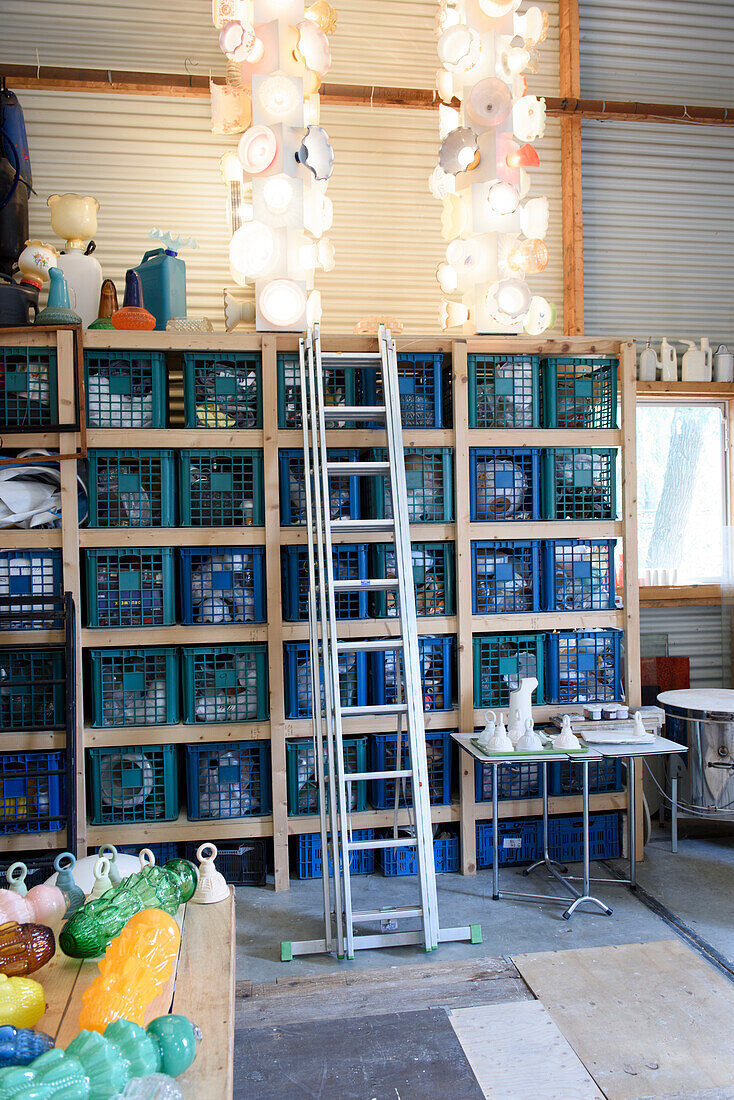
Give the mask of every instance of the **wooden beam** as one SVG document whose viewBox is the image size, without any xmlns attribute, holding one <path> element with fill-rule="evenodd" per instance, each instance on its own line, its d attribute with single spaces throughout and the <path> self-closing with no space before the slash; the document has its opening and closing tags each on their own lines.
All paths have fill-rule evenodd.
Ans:
<svg viewBox="0 0 734 1100">
<path fill-rule="evenodd" d="M 576 114 L 561 116 L 561 164 L 564 328 L 567 333 L 575 335 L 584 333 L 582 178 L 581 149 L 581 119 Z M 580 65 L 578 0 L 559 0 L 560 88 L 563 97 L 580 97 Z"/>
</svg>

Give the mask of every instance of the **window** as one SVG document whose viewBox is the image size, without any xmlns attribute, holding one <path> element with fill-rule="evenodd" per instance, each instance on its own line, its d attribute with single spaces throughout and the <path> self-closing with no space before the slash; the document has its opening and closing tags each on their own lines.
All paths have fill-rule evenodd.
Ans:
<svg viewBox="0 0 734 1100">
<path fill-rule="evenodd" d="M 666 403 L 637 405 L 638 531 L 639 572 L 650 584 L 679 585 L 721 581 L 723 574 L 723 544 L 727 510 L 725 481 L 726 471 L 725 422 L 722 405 Z"/>
</svg>

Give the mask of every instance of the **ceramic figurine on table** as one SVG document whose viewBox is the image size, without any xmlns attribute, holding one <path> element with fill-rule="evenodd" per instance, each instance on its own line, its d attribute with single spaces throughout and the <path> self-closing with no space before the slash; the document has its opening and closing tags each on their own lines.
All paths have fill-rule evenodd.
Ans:
<svg viewBox="0 0 734 1100">
<path fill-rule="evenodd" d="M 512 741 L 516 743 L 525 731 L 528 719 L 532 721 L 532 694 L 538 686 L 538 680 L 534 677 L 522 677 L 518 687 L 510 692 L 509 704 L 510 722 L 508 733 Z"/>
<path fill-rule="evenodd" d="M 109 843 L 100 847 L 97 853 L 99 857 L 105 857 L 108 861 L 108 878 L 112 887 L 118 886 L 122 880 L 118 860 L 118 853 L 115 846 Z"/>
<path fill-rule="evenodd" d="M 29 923 L 19 924 L 13 920 L 0 925 L 0 971 L 8 976 L 28 976 L 43 966 L 55 955 L 56 945 L 55 938 L 51 929 L 42 925 Z"/>
<path fill-rule="evenodd" d="M 519 752 L 540 752 L 543 748 L 543 743 L 538 733 L 534 730 L 532 718 L 526 720 L 525 730 L 522 735 L 516 743 L 516 750 Z"/>
<path fill-rule="evenodd" d="M 151 330 L 156 328 L 156 318 L 143 307 L 143 295 L 140 277 L 134 269 L 129 269 L 126 273 L 125 293 L 123 307 L 111 315 L 112 328 L 119 330 Z"/>
<path fill-rule="evenodd" d="M 40 1055 L 54 1046 L 54 1041 L 52 1037 L 38 1030 L 25 1028 L 18 1028 L 12 1025 L 5 1025 L 0 1028 L 0 1068 L 28 1064 Z"/>
<path fill-rule="evenodd" d="M 92 238 L 97 230 L 97 212 L 100 204 L 94 197 L 68 193 L 63 195 L 51 195 L 46 202 L 51 211 L 51 222 L 54 232 L 65 241 L 65 247 L 57 262 L 58 267 L 63 271 L 69 286 L 74 292 L 77 310 L 85 327 L 90 326 L 96 317 L 102 282 L 102 269 L 96 258 L 91 254 L 96 247 Z M 84 241 L 90 241 L 85 251 Z"/>
<path fill-rule="evenodd" d="M 59 937 L 59 944 L 64 953 L 75 958 L 94 958 L 103 954 L 110 941 L 118 935 L 132 916 L 144 909 L 161 909 L 173 917 L 181 904 L 191 899 L 197 885 L 197 872 L 192 863 L 182 859 L 169 860 L 163 867 L 146 866 L 95 901 L 87 902 L 66 924 Z"/>
<path fill-rule="evenodd" d="M 21 277 L 21 283 L 35 287 L 39 292 L 42 288 L 43 284 L 49 280 L 49 269 L 56 267 L 59 253 L 54 247 L 39 240 L 28 240 L 18 259 L 18 266 Z"/>
<path fill-rule="evenodd" d="M 98 309 L 96 318 L 88 327 L 93 330 L 109 330 L 113 329 L 111 317 L 119 310 L 117 292 L 113 280 L 108 278 L 103 281 L 101 288 Z"/>
<path fill-rule="evenodd" d="M 34 325 L 53 325 L 80 324 L 81 316 L 70 307 L 69 292 L 66 280 L 63 271 L 59 268 L 54 268 L 49 271 L 50 284 L 47 304 L 45 308 L 38 313 L 35 319 Z"/>
<path fill-rule="evenodd" d="M 0 1026 L 8 1024 L 23 1028 L 32 1028 L 43 1015 L 46 1010 L 45 998 L 42 986 L 36 981 L 30 978 L 14 976 L 9 978 L 7 974 L 0 973 Z"/>
<path fill-rule="evenodd" d="M 553 744 L 553 748 L 557 750 L 572 751 L 580 749 L 580 741 L 574 734 L 572 729 L 570 716 L 566 713 L 563 717 L 561 731 L 555 738 Z"/>
<path fill-rule="evenodd" d="M 483 729 L 476 738 L 476 743 L 479 748 L 486 749 L 488 743 L 494 736 L 496 728 L 496 713 L 491 710 L 487 710 L 485 714 L 485 725 Z"/>
<path fill-rule="evenodd" d="M 514 746 L 506 731 L 502 712 L 500 712 L 495 731 L 486 746 L 486 751 L 496 753 L 511 752 L 514 750 Z"/>
<path fill-rule="evenodd" d="M 63 917 L 67 905 L 63 892 L 56 887 L 46 884 L 40 884 L 30 889 L 24 897 L 9 890 L 0 890 L 0 923 L 12 920 L 21 923 L 38 923 L 52 927 L 58 924 Z"/>
<path fill-rule="evenodd" d="M 106 857 L 99 857 L 96 861 L 94 867 L 94 886 L 89 896 L 89 900 L 96 900 L 113 887 L 109 876 L 110 862 Z"/>
<path fill-rule="evenodd" d="M 172 973 L 180 945 L 180 930 L 175 920 L 159 909 L 147 909 L 131 917 L 118 937 L 112 941 L 99 965 L 99 974 L 82 996 L 83 1005 L 79 1018 L 79 1028 L 102 1032 L 107 1025 L 116 1019 L 125 1019 L 141 1025 L 150 1005 Z"/>
<path fill-rule="evenodd" d="M 8 883 L 8 889 L 13 892 L 18 894 L 23 897 L 27 895 L 28 890 L 25 884 L 28 872 L 27 866 L 21 861 L 16 861 L 9 866 L 6 872 L 6 879 Z"/>
<path fill-rule="evenodd" d="M 57 873 L 56 884 L 66 899 L 66 910 L 65 915 L 67 919 L 72 915 L 84 904 L 85 898 L 84 892 L 74 879 L 73 870 L 76 864 L 76 858 L 70 851 L 58 855 L 54 861 L 54 867 Z"/>
<path fill-rule="evenodd" d="M 192 898 L 192 903 L 203 904 L 217 903 L 230 897 L 230 889 L 223 875 L 215 868 L 214 861 L 217 855 L 217 847 L 211 843 L 205 843 L 198 848 L 196 853 L 199 863 L 197 888 Z"/>
<path fill-rule="evenodd" d="M 65 1100 L 111 1100 L 127 1087 L 132 1080 L 160 1073 L 174 1077 L 184 1073 L 195 1059 L 197 1042 L 201 1040 L 201 1032 L 184 1016 L 171 1014 L 155 1019 L 144 1029 L 126 1020 L 117 1020 L 107 1026 L 103 1035 L 96 1032 L 83 1031 L 63 1050 L 56 1048 L 46 1051 L 28 1065 L 0 1069 L 0 1097 L 4 1100 L 47 1100 L 59 1094 Z"/>
</svg>

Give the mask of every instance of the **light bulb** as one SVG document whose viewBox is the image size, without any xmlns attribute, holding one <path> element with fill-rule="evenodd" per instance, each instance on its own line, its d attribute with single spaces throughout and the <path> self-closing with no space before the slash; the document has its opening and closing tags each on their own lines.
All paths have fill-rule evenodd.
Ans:
<svg viewBox="0 0 734 1100">
<path fill-rule="evenodd" d="M 308 326 L 320 323 L 322 315 L 322 303 L 320 291 L 312 290 L 308 297 L 306 307 L 306 322 Z"/>
<path fill-rule="evenodd" d="M 491 210 L 496 215 L 508 215 L 512 213 L 517 209 L 520 199 L 517 189 L 507 182 L 501 181 L 496 181 L 489 189 L 487 196 L 487 200 Z"/>
<path fill-rule="evenodd" d="M 446 29 L 439 40 L 437 48 L 439 58 L 444 66 L 452 72 L 460 73 L 469 71 L 478 60 L 481 49 L 481 40 L 474 30 L 463 24 L 459 23 Z"/>
<path fill-rule="evenodd" d="M 257 100 L 262 110 L 270 121 L 281 122 L 288 119 L 294 112 L 299 111 L 302 103 L 302 98 L 296 81 L 282 74 L 277 73 L 268 77 L 257 86 Z"/>
<path fill-rule="evenodd" d="M 501 18 L 516 11 L 520 4 L 521 0 L 478 0 L 479 6 L 483 13 L 491 18 Z"/>
<path fill-rule="evenodd" d="M 543 240 L 533 238 L 519 243 L 511 248 L 507 256 L 507 264 L 510 269 L 521 274 L 538 274 L 545 270 L 549 261 L 549 251 Z"/>
<path fill-rule="evenodd" d="M 548 197 L 540 196 L 526 201 L 520 212 L 520 224 L 522 232 L 528 238 L 544 239 L 547 234 L 549 225 L 550 207 Z"/>
<path fill-rule="evenodd" d="M 455 193 L 455 176 L 444 171 L 438 164 L 429 177 L 429 189 L 432 195 L 440 201 L 444 199 L 446 195 Z"/>
<path fill-rule="evenodd" d="M 290 206 L 294 195 L 293 183 L 286 176 L 278 176 L 267 179 L 263 187 L 263 199 L 266 207 L 271 214 L 281 216 L 285 214 Z"/>
<path fill-rule="evenodd" d="M 268 169 L 275 159 L 277 152 L 277 140 L 275 134 L 269 127 L 261 125 L 253 125 L 245 132 L 239 142 L 237 154 L 245 171 L 251 175 L 256 175 Z"/>
<path fill-rule="evenodd" d="M 439 106 L 439 134 L 440 140 L 444 140 L 453 130 L 457 129 L 460 124 L 460 116 L 458 110 L 441 103 Z"/>
<path fill-rule="evenodd" d="M 306 295 L 303 287 L 290 278 L 277 278 L 266 284 L 260 292 L 258 305 L 261 313 L 269 324 L 282 328 L 294 325 L 300 321 L 303 316 L 306 306 Z"/>
<path fill-rule="evenodd" d="M 247 279 L 257 278 L 268 270 L 275 256 L 275 240 L 269 227 L 257 221 L 250 221 L 239 228 L 233 235 L 229 248 L 230 265 L 233 273 Z"/>
<path fill-rule="evenodd" d="M 530 305 L 531 293 L 527 284 L 517 279 L 505 279 L 493 285 L 487 294 L 486 303 L 487 312 L 502 324 L 514 322 L 526 313 Z"/>
<path fill-rule="evenodd" d="M 469 311 L 467 307 L 462 303 L 454 302 L 446 300 L 442 300 L 439 310 L 439 324 L 442 329 L 454 328 L 463 325 L 468 321 Z"/>
<path fill-rule="evenodd" d="M 441 291 L 445 294 L 450 294 L 455 293 L 458 289 L 458 276 L 454 267 L 449 263 L 442 262 L 438 266 L 436 272 L 436 277 Z"/>
</svg>

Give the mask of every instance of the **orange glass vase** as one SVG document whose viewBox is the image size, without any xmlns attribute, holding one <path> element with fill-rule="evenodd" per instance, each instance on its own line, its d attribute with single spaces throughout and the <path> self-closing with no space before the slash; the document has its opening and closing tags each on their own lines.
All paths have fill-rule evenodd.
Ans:
<svg viewBox="0 0 734 1100">
<path fill-rule="evenodd" d="M 46 964 L 54 955 L 56 946 L 54 934 L 51 929 L 39 924 L 19 924 L 13 920 L 0 925 L 0 972 L 9 976 L 25 976 L 33 973 Z"/>
<path fill-rule="evenodd" d="M 79 1028 L 103 1032 L 108 1023 L 121 1018 L 143 1026 L 146 1011 L 172 973 L 180 943 L 180 930 L 175 921 L 161 909 L 146 909 L 131 917 L 120 934 L 109 944 L 104 959 L 100 960 L 98 976 L 83 995 L 83 1006 L 79 1018 Z"/>
</svg>

